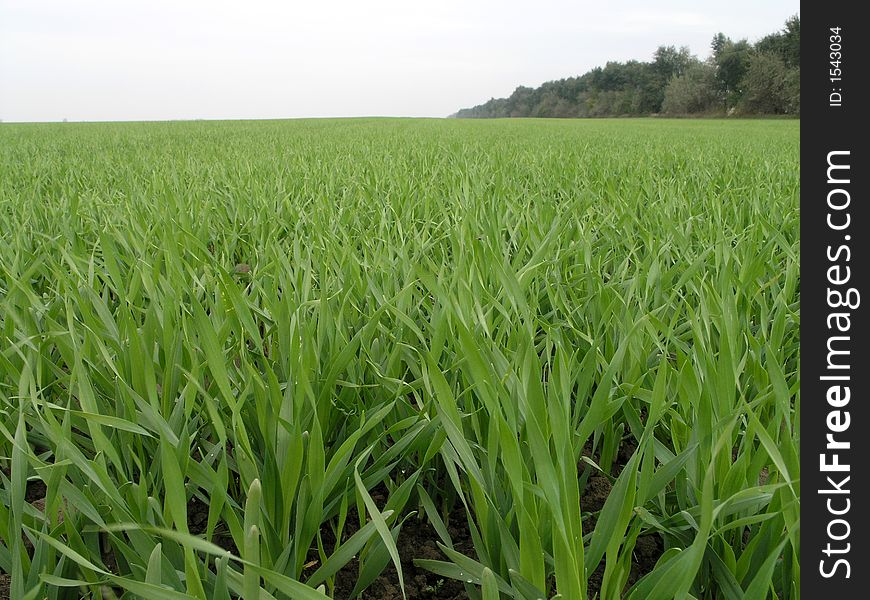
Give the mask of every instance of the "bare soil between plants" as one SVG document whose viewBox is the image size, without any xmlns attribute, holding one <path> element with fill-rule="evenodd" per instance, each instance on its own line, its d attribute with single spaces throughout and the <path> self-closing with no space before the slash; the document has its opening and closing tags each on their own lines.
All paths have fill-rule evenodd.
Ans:
<svg viewBox="0 0 870 600">
<path fill-rule="evenodd" d="M 407 600 L 467 600 L 469 596 L 464 582 L 444 577 L 417 566 L 414 561 L 418 559 L 448 560 L 438 546 L 439 536 L 427 521 L 413 515 L 404 522 L 397 542 Z M 582 496 L 583 511 L 589 515 L 583 522 L 584 533 L 590 533 L 594 528 L 598 513 L 603 507 L 612 490 L 611 478 L 593 469 L 589 474 Z M 657 535 L 645 535 L 637 539 L 628 583 L 629 587 L 652 570 L 664 550 L 662 539 Z M 391 561 L 381 574 L 357 597 L 361 600 L 402 600 L 402 594 L 395 567 Z M 454 549 L 472 558 L 476 558 L 472 538 L 464 511 L 458 507 L 450 512 L 445 521 Z M 356 584 L 360 565 L 355 557 L 334 576 L 334 600 L 349 600 Z M 188 526 L 192 534 L 199 535 L 206 531 L 209 505 L 194 497 L 188 503 Z M 46 485 L 35 478 L 27 483 L 25 500 L 41 510 L 45 508 Z M 615 457 L 613 470 L 619 473 L 636 449 L 631 443 L 624 443 Z M 604 566 L 603 562 L 591 575 L 588 584 L 589 598 L 595 598 L 601 587 Z M 229 551 L 237 554 L 238 550 L 230 536 L 219 527 L 211 541 Z M 344 542 L 360 528 L 356 509 L 350 509 L 342 536 Z M 10 591 L 11 577 L 0 569 L 0 600 L 11 600 Z M 329 555 L 335 546 L 335 539 L 331 527 L 325 525 L 321 530 L 321 538 Z M 387 498 L 387 490 L 380 486 L 371 491 L 372 498 L 378 506 L 383 506 Z M 318 558 L 315 550 L 309 554 L 309 567 L 303 574 L 302 580 L 317 569 Z M 582 461 L 578 467 L 578 476 L 582 476 L 590 467 Z M 599 457 L 587 449 L 584 454 L 596 461 Z M 114 563 L 114 556 L 103 556 L 108 563 Z M 29 543 L 24 543 L 30 554 L 33 550 Z"/>
</svg>

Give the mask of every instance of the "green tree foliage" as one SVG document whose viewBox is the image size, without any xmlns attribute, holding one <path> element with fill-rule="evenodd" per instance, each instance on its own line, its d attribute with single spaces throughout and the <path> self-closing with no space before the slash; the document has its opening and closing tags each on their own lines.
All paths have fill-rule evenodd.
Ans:
<svg viewBox="0 0 870 600">
<path fill-rule="evenodd" d="M 634 116 L 657 114 L 712 114 L 736 111 L 742 114 L 800 114 L 800 18 L 794 15 L 787 20 L 782 30 L 764 37 L 754 45 L 745 39 L 734 41 L 721 32 L 711 42 L 711 55 L 705 63 L 693 56 L 687 47 L 661 46 L 655 51 L 651 61 L 609 62 L 582 75 L 544 83 L 538 88 L 519 86 L 508 98 L 493 98 L 481 105 L 460 110 L 453 116 L 477 118 Z M 765 82 L 764 69 L 772 69 L 770 80 Z"/>
<path fill-rule="evenodd" d="M 745 39 L 735 42 L 719 33 L 711 44 L 713 51 L 712 59 L 716 67 L 716 79 L 725 100 L 725 108 L 733 108 L 742 98 L 744 91 L 742 84 L 748 69 L 754 49 L 750 43 Z"/>
<path fill-rule="evenodd" d="M 697 59 L 692 55 L 688 47 L 682 47 L 678 49 L 673 46 L 660 46 L 655 53 L 652 68 L 655 77 L 648 93 L 654 100 L 650 107 L 655 109 L 649 112 L 660 112 L 665 96 L 665 90 L 672 79 L 683 76 L 689 67 L 697 63 Z"/>
<path fill-rule="evenodd" d="M 715 68 L 712 64 L 696 61 L 685 69 L 684 73 L 671 79 L 665 90 L 662 112 L 667 114 L 676 115 L 715 113 L 722 105 L 722 98 L 717 86 Z"/>
<path fill-rule="evenodd" d="M 789 114 L 800 108 L 793 105 L 793 98 L 797 97 L 799 103 L 799 89 L 793 90 L 795 84 L 793 74 L 798 71 L 787 67 L 781 56 L 768 52 L 759 52 L 753 55 L 744 80 L 744 94 L 739 106 L 740 112 L 752 114 Z"/>
<path fill-rule="evenodd" d="M 757 42 L 755 46 L 756 51 L 761 52 L 775 54 L 780 57 L 788 68 L 799 68 L 800 64 L 800 20 L 798 16 L 793 16 L 788 19 L 783 30 L 779 32 L 768 35 Z"/>
</svg>

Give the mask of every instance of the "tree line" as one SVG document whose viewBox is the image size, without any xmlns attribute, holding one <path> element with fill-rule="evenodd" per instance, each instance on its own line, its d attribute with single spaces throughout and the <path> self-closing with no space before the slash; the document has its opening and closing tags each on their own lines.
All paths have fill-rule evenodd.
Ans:
<svg viewBox="0 0 870 600">
<path fill-rule="evenodd" d="M 733 40 L 720 32 L 712 38 L 710 56 L 704 61 L 693 55 L 687 47 L 661 46 L 655 51 L 652 61 L 609 62 L 580 76 L 547 82 L 536 88 L 520 86 L 507 98 L 493 98 L 481 105 L 459 110 L 452 118 L 641 116 L 654 114 L 711 116 L 720 115 L 800 115 L 800 17 L 794 16 L 787 20 L 783 29 L 751 44 L 747 39 Z"/>
</svg>

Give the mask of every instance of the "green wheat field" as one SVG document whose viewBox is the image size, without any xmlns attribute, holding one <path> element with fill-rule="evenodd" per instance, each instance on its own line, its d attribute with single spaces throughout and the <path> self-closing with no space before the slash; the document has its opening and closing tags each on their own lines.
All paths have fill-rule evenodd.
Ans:
<svg viewBox="0 0 870 600">
<path fill-rule="evenodd" d="M 491 120 L 338 119 L 334 120 L 0 125 L 0 582 L 9 598 L 275 599 L 388 598 L 712 600 L 797 599 L 800 579 L 799 122 L 788 120 Z"/>
</svg>

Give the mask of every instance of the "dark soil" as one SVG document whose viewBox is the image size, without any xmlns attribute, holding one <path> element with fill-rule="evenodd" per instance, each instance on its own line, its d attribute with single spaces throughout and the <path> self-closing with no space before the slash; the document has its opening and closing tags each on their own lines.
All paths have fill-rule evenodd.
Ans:
<svg viewBox="0 0 870 600">
<path fill-rule="evenodd" d="M 436 544 L 438 537 L 434 529 L 425 521 L 412 517 L 404 523 L 397 542 L 407 599 L 448 600 L 467 600 L 469 597 L 462 582 L 437 575 L 414 565 L 414 559 L 447 560 Z M 395 567 L 390 563 L 384 571 L 359 597 L 364 600 L 401 600 L 402 596 Z M 455 510 L 450 516 L 448 530 L 454 549 L 474 558 L 473 546 L 464 513 Z M 346 600 L 353 590 L 358 574 L 358 562 L 352 561 L 336 575 L 335 600 Z"/>
<path fill-rule="evenodd" d="M 602 509 L 612 489 L 612 485 L 609 479 L 602 475 L 592 475 L 587 482 L 581 498 L 581 505 L 582 511 L 586 513 L 593 512 L 597 513 Z M 595 517 L 591 517 L 592 527 L 594 527 L 595 521 Z"/>
<path fill-rule="evenodd" d="M 25 494 L 25 501 L 31 503 L 37 500 L 44 499 L 46 494 L 47 488 L 44 482 L 38 479 L 34 479 L 27 482 Z"/>
<path fill-rule="evenodd" d="M 582 461 L 578 466 L 578 476 L 582 476 L 587 469 L 591 471 L 581 495 L 581 507 L 584 514 L 583 529 L 584 534 L 592 532 L 597 522 L 598 513 L 603 507 L 612 490 L 612 485 L 609 478 Z M 633 552 L 633 560 L 627 584 L 628 589 L 654 568 L 658 560 L 664 552 L 663 540 L 657 533 L 638 537 Z M 637 448 L 633 439 L 622 442 L 615 458 L 612 476 L 617 478 Z M 603 560 L 590 577 L 588 583 L 588 596 L 593 597 L 600 592 L 605 565 Z M 588 444 L 582 453 L 597 463 L 600 458 L 591 452 L 591 448 Z"/>
<path fill-rule="evenodd" d="M 47 489 L 45 484 L 42 480 L 36 479 L 27 481 L 25 492 L 25 501 L 34 505 L 40 510 L 45 510 L 45 497 Z M 31 540 L 22 532 L 23 543 L 28 555 L 32 558 L 34 550 Z"/>
<path fill-rule="evenodd" d="M 189 501 L 187 507 L 187 516 L 188 528 L 191 534 L 198 535 L 205 533 L 207 528 L 208 520 L 209 505 L 194 496 Z M 215 526 L 215 531 L 210 541 L 220 547 L 238 556 L 240 555 L 237 547 L 228 530 L 220 522 Z"/>
<path fill-rule="evenodd" d="M 405 589 L 408 600 L 418 599 L 435 600 L 467 600 L 468 596 L 462 582 L 439 576 L 416 566 L 413 561 L 417 559 L 447 560 L 436 544 L 437 534 L 425 520 L 411 517 L 404 522 L 397 544 L 403 573 Z M 395 568 L 391 561 L 380 576 L 357 597 L 363 600 L 400 600 L 402 596 Z M 446 524 L 455 550 L 474 558 L 473 545 L 464 512 L 460 509 L 451 512 Z M 335 600 L 347 600 L 356 585 L 360 563 L 354 559 L 335 575 Z M 208 518 L 208 504 L 194 497 L 187 503 L 188 527 L 192 534 L 199 535 L 206 531 Z M 229 533 L 222 534 L 220 523 L 211 542 L 237 555 L 238 551 Z M 344 542 L 359 529 L 359 518 L 355 508 L 351 508 L 348 512 L 342 537 Z M 311 549 L 301 578 L 302 582 L 320 566 L 317 549 Z M 329 555 L 335 546 L 335 538 L 331 526 L 324 526 L 319 534 Z M 369 492 L 378 507 L 383 507 L 388 495 L 385 486 L 379 486 Z"/>
<path fill-rule="evenodd" d="M 437 546 L 438 535 L 427 521 L 413 516 L 404 521 L 397 543 L 407 599 L 446 600 L 468 600 L 468 595 L 462 582 L 437 575 L 416 566 L 413 561 L 417 559 L 448 560 Z M 400 600 L 402 596 L 395 567 L 391 560 L 382 573 L 357 597 L 361 600 Z M 475 559 L 473 546 L 464 511 L 458 508 L 451 512 L 445 522 L 454 549 Z M 335 575 L 334 599 L 347 600 L 353 591 L 357 581 L 360 566 L 358 560 L 353 559 Z M 359 517 L 355 508 L 351 508 L 348 513 L 342 533 L 342 541 L 347 541 L 359 528 Z M 325 525 L 321 530 L 321 541 L 330 554 L 335 545 L 335 537 L 331 527 Z M 380 509 L 386 502 L 388 493 L 384 485 L 379 485 L 369 492 L 373 500 Z M 302 582 L 319 567 L 317 550 L 311 550 L 308 557 L 308 567 L 303 573 Z"/>
<path fill-rule="evenodd" d="M 661 537 L 657 534 L 638 537 L 635 547 L 633 556 L 634 558 L 628 582 L 630 586 L 640 580 L 643 576 L 652 571 L 660 557 L 664 552 L 664 545 Z"/>
<path fill-rule="evenodd" d="M 657 561 L 664 551 L 663 541 L 659 535 L 655 534 L 638 537 L 633 553 L 633 559 L 626 589 L 628 589 L 653 569 Z M 588 581 L 588 594 L 590 599 L 600 592 L 605 568 L 605 564 L 603 560 L 591 575 Z"/>
<path fill-rule="evenodd" d="M 25 500 L 37 506 L 40 510 L 44 510 L 46 487 L 43 481 L 39 480 L 31 480 L 26 483 Z M 0 569 L 0 600 L 10 600 L 11 596 L 11 576 Z M 25 548 L 31 557 L 33 553 L 33 547 L 29 539 L 22 533 Z"/>
<path fill-rule="evenodd" d="M 448 560 L 437 546 L 438 535 L 425 519 L 413 516 L 404 522 L 397 544 L 402 568 L 407 599 L 444 600 L 465 600 L 469 598 L 463 582 L 436 575 L 415 565 L 414 559 Z M 578 466 L 578 476 L 590 469 L 581 499 L 584 516 L 583 529 L 586 534 L 593 530 L 600 510 L 613 489 L 610 478 L 581 462 Z M 639 536 L 634 549 L 632 566 L 628 581 L 629 587 L 652 570 L 664 550 L 663 541 L 658 534 Z M 400 600 L 402 596 L 395 568 L 391 561 L 379 577 L 358 596 L 361 600 Z M 448 531 L 455 550 L 474 558 L 475 554 L 464 511 L 458 507 L 450 513 L 447 522 Z M 336 574 L 334 596 L 336 600 L 347 600 L 354 589 L 360 565 L 355 558 Z M 194 496 L 188 503 L 188 529 L 195 535 L 204 533 L 207 527 L 209 505 Z M 34 479 L 27 483 L 26 500 L 44 511 L 46 487 L 42 481 Z M 637 448 L 632 442 L 626 442 L 620 448 L 614 462 L 612 475 L 616 477 Z M 238 550 L 225 527 L 219 523 L 211 541 L 221 547 L 238 555 Z M 350 509 L 342 535 L 344 542 L 358 530 L 359 519 L 355 509 Z M 603 561 L 590 577 L 588 590 L 591 598 L 599 592 L 604 570 Z M 330 551 L 336 545 L 332 527 L 324 526 L 320 533 L 324 546 Z M 0 600 L 9 600 L 11 578 L 0 571 Z M 302 580 L 316 570 L 318 565 L 318 554 L 314 549 L 309 555 L 308 567 L 303 574 Z M 387 497 L 386 489 L 381 486 L 371 491 L 372 498 L 378 506 L 383 506 Z M 597 462 L 598 458 L 588 449 L 583 452 Z M 114 557 L 104 555 L 104 561 L 111 562 Z"/>
</svg>

